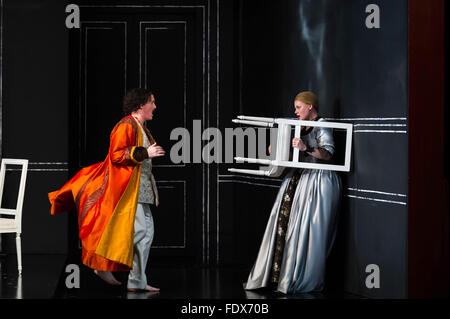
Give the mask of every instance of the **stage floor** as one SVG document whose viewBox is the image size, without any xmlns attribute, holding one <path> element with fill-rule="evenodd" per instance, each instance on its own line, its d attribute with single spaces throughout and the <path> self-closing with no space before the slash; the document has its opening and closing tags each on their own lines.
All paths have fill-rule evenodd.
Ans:
<svg viewBox="0 0 450 319">
<path fill-rule="evenodd" d="M 8 255 L 0 258 L 0 270 L 1 274 L 0 291 L 0 299 L 70 299 L 74 298 L 89 299 L 189 299 L 358 299 L 362 297 L 343 292 L 327 291 L 320 293 L 313 293 L 293 295 L 286 295 L 265 290 L 245 291 L 242 285 L 248 275 L 249 270 L 241 267 L 202 267 L 179 265 L 148 264 L 147 276 L 150 285 L 161 288 L 160 293 L 151 293 L 147 292 L 131 293 L 127 292 L 124 284 L 118 287 L 108 285 L 95 275 L 92 270 L 80 264 L 80 287 L 70 289 L 66 288 L 66 279 L 69 274 L 65 272 L 67 260 L 65 255 L 23 255 L 23 275 L 18 277 L 16 255 Z M 117 279 L 125 284 L 127 273 L 115 274 Z"/>
</svg>

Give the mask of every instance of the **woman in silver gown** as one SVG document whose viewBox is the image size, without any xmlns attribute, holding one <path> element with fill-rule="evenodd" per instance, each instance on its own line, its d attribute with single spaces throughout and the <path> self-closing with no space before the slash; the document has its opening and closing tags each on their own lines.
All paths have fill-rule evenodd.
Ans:
<svg viewBox="0 0 450 319">
<path fill-rule="evenodd" d="M 256 261 L 244 286 L 246 290 L 269 287 L 286 294 L 297 293 L 303 293 L 323 290 L 326 259 L 331 250 L 335 236 L 338 209 L 341 193 L 341 181 L 336 172 L 327 170 L 307 169 L 294 169 L 289 172 L 283 181 L 273 206 Z M 301 138 L 293 139 L 292 146 L 300 150 L 300 161 L 323 163 L 329 162 L 334 152 L 334 142 L 332 129 L 311 127 L 303 131 Z M 311 92 L 300 92 L 294 100 L 295 113 L 299 120 L 320 120 L 318 114 L 318 100 L 315 94 Z"/>
</svg>

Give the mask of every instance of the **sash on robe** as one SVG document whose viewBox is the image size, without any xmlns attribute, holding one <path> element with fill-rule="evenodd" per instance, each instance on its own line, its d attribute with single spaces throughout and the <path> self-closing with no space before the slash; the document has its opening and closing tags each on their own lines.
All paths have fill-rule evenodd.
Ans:
<svg viewBox="0 0 450 319">
<path fill-rule="evenodd" d="M 142 158 L 143 146 L 143 136 L 134 118 L 130 115 L 122 119 L 111 132 L 109 152 L 105 160 L 82 169 L 59 190 L 47 194 L 51 204 L 51 215 L 67 211 L 76 210 L 78 214 L 79 236 L 82 243 L 82 262 L 90 268 L 103 271 L 124 271 L 132 269 L 133 256 L 134 222 L 138 196 Z M 146 131 L 151 144 L 155 142 L 150 132 Z"/>
</svg>

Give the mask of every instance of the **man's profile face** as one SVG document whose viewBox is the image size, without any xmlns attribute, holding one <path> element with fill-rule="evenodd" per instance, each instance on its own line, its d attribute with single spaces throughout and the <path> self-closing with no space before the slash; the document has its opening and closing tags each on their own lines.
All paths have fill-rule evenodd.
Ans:
<svg viewBox="0 0 450 319">
<path fill-rule="evenodd" d="M 156 108 L 155 99 L 153 94 L 152 94 L 146 104 L 143 104 L 141 107 L 143 116 L 145 121 L 148 120 L 152 120 L 153 118 L 153 112 Z"/>
</svg>

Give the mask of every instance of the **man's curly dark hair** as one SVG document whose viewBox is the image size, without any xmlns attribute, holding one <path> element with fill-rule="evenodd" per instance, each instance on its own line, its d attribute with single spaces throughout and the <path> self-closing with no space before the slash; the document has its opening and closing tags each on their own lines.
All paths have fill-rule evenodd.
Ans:
<svg viewBox="0 0 450 319">
<path fill-rule="evenodd" d="M 129 115 L 140 108 L 140 106 L 147 103 L 151 97 L 151 95 L 154 95 L 152 91 L 147 89 L 141 88 L 134 88 L 130 90 L 129 90 L 124 97 L 123 102 L 123 111 L 125 115 Z"/>
</svg>

